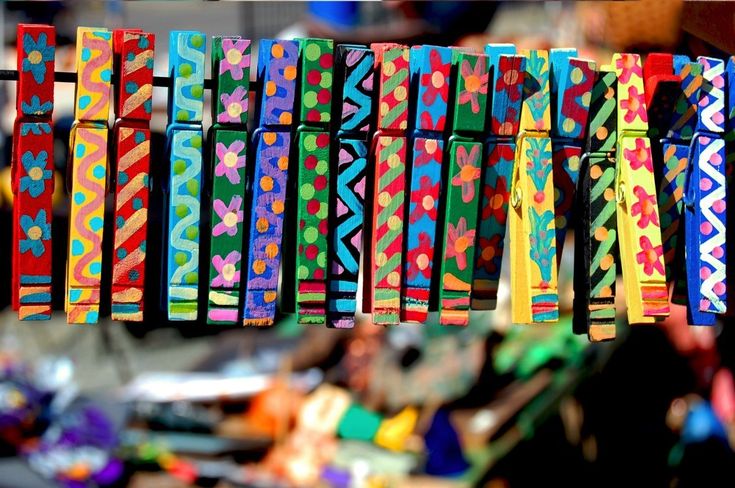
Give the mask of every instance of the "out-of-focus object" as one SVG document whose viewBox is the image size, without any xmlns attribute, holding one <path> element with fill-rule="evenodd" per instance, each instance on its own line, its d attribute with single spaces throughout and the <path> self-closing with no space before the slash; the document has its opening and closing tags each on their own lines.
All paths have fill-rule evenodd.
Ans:
<svg viewBox="0 0 735 488">
<path fill-rule="evenodd" d="M 17 114 L 14 126 L 11 168 L 11 183 L 13 195 L 12 284 L 12 308 L 18 311 L 19 320 L 49 320 L 51 315 L 52 247 L 51 223 L 52 217 L 52 197 L 55 185 L 53 168 L 54 152 L 52 115 L 54 99 L 55 43 L 55 27 L 47 26 L 19 24 L 17 30 L 17 63 L 18 77 L 16 103 Z"/>
<path fill-rule="evenodd" d="M 696 1 L 688 0 L 683 2 L 681 18 L 681 25 L 683 30 L 698 38 L 703 40 L 726 52 L 735 52 L 735 38 L 732 34 L 735 21 L 735 12 L 731 3 L 726 1 Z M 663 4 L 678 3 L 680 0 L 673 2 L 659 2 Z M 654 0 L 648 0 L 646 4 L 658 3 Z"/>
</svg>

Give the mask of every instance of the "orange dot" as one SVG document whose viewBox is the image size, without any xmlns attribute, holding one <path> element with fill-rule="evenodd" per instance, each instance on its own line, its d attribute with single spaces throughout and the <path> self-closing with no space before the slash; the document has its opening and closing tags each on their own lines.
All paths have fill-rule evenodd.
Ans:
<svg viewBox="0 0 735 488">
<path fill-rule="evenodd" d="M 605 126 L 598 128 L 597 132 L 596 130 L 596 135 L 597 139 L 602 140 L 606 139 L 608 136 L 608 130 Z"/>
<path fill-rule="evenodd" d="M 615 192 L 612 188 L 608 188 L 604 191 L 603 195 L 606 201 L 612 201 L 615 197 Z"/>
<path fill-rule="evenodd" d="M 283 213 L 284 209 L 284 202 L 280 200 L 275 200 L 272 204 L 272 210 L 275 214 L 279 214 Z"/>
<path fill-rule="evenodd" d="M 276 85 L 274 81 L 268 81 L 266 84 L 266 95 L 271 96 L 275 95 L 276 89 Z"/>
<path fill-rule="evenodd" d="M 272 145 L 276 142 L 277 136 L 275 133 L 271 132 L 267 132 L 263 134 L 263 138 L 264 142 L 268 145 Z"/>
<path fill-rule="evenodd" d="M 266 246 L 265 251 L 267 256 L 271 259 L 275 258 L 278 254 L 279 252 L 278 245 L 274 243 L 270 243 Z"/>
<path fill-rule="evenodd" d="M 287 66 L 284 70 L 284 78 L 288 80 L 293 80 L 295 79 L 297 74 L 297 70 L 295 66 Z"/>
<path fill-rule="evenodd" d="M 271 191 L 273 188 L 273 179 L 269 176 L 266 175 L 261 178 L 260 182 L 260 186 L 263 191 Z"/>
<path fill-rule="evenodd" d="M 269 223 L 267 219 L 262 217 L 256 221 L 256 229 L 257 229 L 259 233 L 263 233 L 267 231 L 269 228 Z"/>
<path fill-rule="evenodd" d="M 596 166 L 591 166 L 590 171 L 590 177 L 593 179 L 598 179 L 602 176 L 603 172 L 601 168 L 599 166 L 595 165 Z"/>
<path fill-rule="evenodd" d="M 612 255 L 608 254 L 602 258 L 600 262 L 600 268 L 605 271 L 609 269 L 614 263 L 614 259 Z"/>
<path fill-rule="evenodd" d="M 265 271 L 266 267 L 266 265 L 264 261 L 260 260 L 256 260 L 253 262 L 252 269 L 256 275 L 260 275 Z"/>
<path fill-rule="evenodd" d="M 283 57 L 284 51 L 283 47 L 281 45 L 277 44 L 273 44 L 272 48 L 271 53 L 275 58 L 279 58 Z"/>
<path fill-rule="evenodd" d="M 291 112 L 282 112 L 280 115 L 279 120 L 281 124 L 291 124 L 292 120 L 292 116 Z"/>
<path fill-rule="evenodd" d="M 264 294 L 264 302 L 269 303 L 270 303 L 276 300 L 277 295 L 275 291 L 266 291 Z"/>
<path fill-rule="evenodd" d="M 285 156 L 283 156 L 279 158 L 278 163 L 279 168 L 283 170 L 287 170 L 288 168 L 289 162 L 289 158 Z"/>
<path fill-rule="evenodd" d="M 492 246 L 486 246 L 482 251 L 481 255 L 484 261 L 491 261 L 495 256 L 495 248 Z"/>
<path fill-rule="evenodd" d="M 604 286 L 600 288 L 599 295 L 601 298 L 605 298 L 610 297 L 613 295 L 611 287 L 607 286 Z"/>
<path fill-rule="evenodd" d="M 608 236 L 608 231 L 605 227 L 600 227 L 595 230 L 594 236 L 597 241 L 602 242 L 606 240 Z"/>
<path fill-rule="evenodd" d="M 504 202 L 504 196 L 500 194 L 496 194 L 492 196 L 491 205 L 492 209 L 497 210 L 501 208 Z"/>
</svg>

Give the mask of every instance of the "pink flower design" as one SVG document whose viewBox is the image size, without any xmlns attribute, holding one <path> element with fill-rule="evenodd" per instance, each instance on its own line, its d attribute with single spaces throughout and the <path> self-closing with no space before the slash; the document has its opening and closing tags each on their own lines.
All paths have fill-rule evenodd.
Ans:
<svg viewBox="0 0 735 488">
<path fill-rule="evenodd" d="M 216 148 L 217 163 L 215 167 L 215 175 L 219 177 L 225 175 L 232 184 L 239 184 L 241 180 L 238 170 L 245 167 L 246 159 L 246 155 L 239 155 L 246 147 L 245 141 L 234 141 L 229 147 L 222 143 L 217 143 Z"/>
<path fill-rule="evenodd" d="M 619 83 L 625 84 L 629 83 L 632 75 L 636 75 L 639 79 L 643 77 L 641 64 L 638 62 L 639 56 L 635 54 L 625 53 L 616 61 L 616 70 L 619 73 L 618 78 Z"/>
<path fill-rule="evenodd" d="M 215 199 L 213 203 L 213 209 L 221 221 L 212 228 L 212 236 L 218 236 L 226 233 L 231 237 L 237 234 L 237 225 L 243 221 L 243 213 L 242 206 L 243 200 L 241 196 L 235 195 L 227 207 L 221 199 Z"/>
<path fill-rule="evenodd" d="M 237 264 L 240 263 L 241 255 L 238 251 L 231 251 L 224 259 L 219 255 L 215 255 L 212 259 L 212 263 L 218 274 L 211 282 L 211 286 L 216 287 L 231 287 L 240 282 L 240 270 L 237 269 Z"/>
<path fill-rule="evenodd" d="M 656 211 L 657 207 L 656 195 L 649 195 L 643 187 L 636 185 L 632 191 L 639 200 L 631 206 L 631 212 L 633 216 L 640 215 L 640 217 L 637 224 L 639 228 L 644 229 L 651 223 L 660 226 L 658 215 Z"/>
<path fill-rule="evenodd" d="M 641 137 L 636 140 L 636 147 L 633 149 L 625 149 L 624 154 L 625 158 L 630 161 L 631 169 L 637 170 L 644 166 L 648 171 L 653 172 L 652 160 L 649 148 L 646 146 L 645 142 Z"/>
<path fill-rule="evenodd" d="M 488 82 L 488 73 L 486 69 L 486 64 L 483 58 L 479 58 L 473 70 L 469 61 L 465 60 L 461 66 L 461 75 L 464 81 L 464 89 L 460 93 L 458 103 L 461 105 L 471 102 L 471 109 L 473 113 L 479 113 L 480 109 L 479 100 L 479 94 L 487 94 Z"/>
<path fill-rule="evenodd" d="M 475 230 L 467 230 L 467 223 L 465 218 L 461 217 L 458 222 L 456 227 L 451 223 L 448 224 L 447 235 L 446 258 L 455 258 L 457 266 L 459 270 L 464 270 L 467 265 L 467 249 L 474 246 Z"/>
<path fill-rule="evenodd" d="M 636 255 L 637 262 L 644 265 L 644 273 L 650 276 L 655 270 L 664 276 L 665 272 L 662 256 L 663 254 L 663 249 L 661 245 L 654 247 L 648 237 L 642 236 L 639 241 L 640 246 L 642 250 L 638 253 Z"/>
<path fill-rule="evenodd" d="M 628 99 L 621 99 L 620 104 L 621 108 L 626 111 L 623 119 L 628 123 L 632 123 L 638 116 L 642 122 L 647 122 L 647 114 L 644 93 L 638 93 L 637 86 L 630 86 L 628 90 Z"/>
<path fill-rule="evenodd" d="M 452 182 L 453 186 L 462 186 L 462 198 L 463 202 L 468 203 L 474 199 L 475 187 L 474 181 L 480 177 L 481 171 L 477 165 L 477 161 L 480 155 L 480 145 L 474 145 L 468 154 L 465 146 L 459 145 L 457 151 L 457 164 L 460 169 L 459 173 L 453 177 Z"/>
<path fill-rule="evenodd" d="M 249 54 L 244 56 L 243 52 L 248 41 L 236 39 L 228 39 L 226 38 L 222 40 L 222 49 L 224 53 L 224 58 L 220 61 L 219 74 L 221 75 L 229 71 L 233 79 L 238 81 L 243 79 L 243 68 L 249 64 Z"/>
<path fill-rule="evenodd" d="M 239 86 L 230 94 L 225 93 L 221 95 L 221 101 L 225 110 L 217 115 L 217 122 L 224 123 L 241 123 L 241 113 L 248 111 L 248 93 L 243 86 Z"/>
</svg>

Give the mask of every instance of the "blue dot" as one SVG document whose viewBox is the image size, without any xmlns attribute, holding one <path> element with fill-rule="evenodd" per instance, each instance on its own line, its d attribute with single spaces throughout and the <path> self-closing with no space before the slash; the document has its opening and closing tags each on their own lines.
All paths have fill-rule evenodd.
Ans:
<svg viewBox="0 0 735 488">
<path fill-rule="evenodd" d="M 97 323 L 99 315 L 97 311 L 89 311 L 87 314 L 86 319 L 86 323 L 88 324 Z"/>
<path fill-rule="evenodd" d="M 78 103 L 81 110 L 82 109 L 86 109 L 87 107 L 91 102 L 91 96 L 87 95 L 86 95 L 79 97 Z"/>
<path fill-rule="evenodd" d="M 103 219 L 99 217 L 93 217 L 90 221 L 90 228 L 94 231 L 96 232 L 102 229 L 103 225 Z"/>
<path fill-rule="evenodd" d="M 100 77 L 104 82 L 109 83 L 111 79 L 111 70 L 109 69 L 105 69 L 100 73 Z"/>
<path fill-rule="evenodd" d="M 132 82 L 128 82 L 125 86 L 126 92 L 129 94 L 133 94 L 137 92 L 138 90 L 138 86 L 136 83 Z"/>
<path fill-rule="evenodd" d="M 84 247 L 81 241 L 77 239 L 72 240 L 72 247 L 71 251 L 73 256 L 79 256 L 83 254 L 84 252 Z"/>
<path fill-rule="evenodd" d="M 91 51 L 90 49 L 85 47 L 85 48 L 82 49 L 81 58 L 84 62 L 89 61 L 89 60 L 91 56 Z"/>
<path fill-rule="evenodd" d="M 104 179 L 106 174 L 106 169 L 104 165 L 98 165 L 93 168 L 92 172 L 94 177 L 98 179 Z"/>
<path fill-rule="evenodd" d="M 125 222 L 124 218 L 122 216 L 118 216 L 116 219 L 116 225 L 118 229 L 122 228 L 124 226 Z"/>
<path fill-rule="evenodd" d="M 129 52 L 127 56 L 127 60 L 131 62 L 134 61 L 135 57 L 135 54 L 133 52 Z"/>
<path fill-rule="evenodd" d="M 128 276 L 129 280 L 134 282 L 138 280 L 139 278 L 139 274 L 137 270 L 131 270 L 128 272 Z"/>
<path fill-rule="evenodd" d="M 85 195 L 81 192 L 76 192 L 74 195 L 74 200 L 77 205 L 81 205 L 86 199 Z"/>
<path fill-rule="evenodd" d="M 146 242 L 145 240 L 141 242 L 139 246 L 140 250 L 145 253 L 146 249 Z"/>
<path fill-rule="evenodd" d="M 138 210 L 142 208 L 143 206 L 143 202 L 141 198 L 134 198 L 132 202 L 132 205 L 133 209 Z"/>
<path fill-rule="evenodd" d="M 100 275 L 101 271 L 101 265 L 99 262 L 95 262 L 90 264 L 89 268 L 90 270 L 90 274 L 94 276 Z"/>
<path fill-rule="evenodd" d="M 86 147 L 82 144 L 78 144 L 75 149 L 75 153 L 77 158 L 82 158 L 84 155 L 86 151 Z"/>
<path fill-rule="evenodd" d="M 152 111 L 152 101 L 150 100 L 146 100 L 143 105 L 146 113 L 151 113 Z"/>
<path fill-rule="evenodd" d="M 149 182 L 149 178 L 148 174 L 145 174 L 143 178 L 143 185 L 147 187 Z"/>
<path fill-rule="evenodd" d="M 146 60 L 146 66 L 147 68 L 152 70 L 154 66 L 154 60 L 151 58 Z"/>
<path fill-rule="evenodd" d="M 118 174 L 118 182 L 123 185 L 127 183 L 128 181 L 128 177 L 126 173 L 123 172 Z"/>
<path fill-rule="evenodd" d="M 75 303 L 79 301 L 81 299 L 82 291 L 83 290 L 75 289 L 71 289 L 69 295 L 69 300 L 71 303 Z"/>
<path fill-rule="evenodd" d="M 140 49 L 144 49 L 144 50 L 148 48 L 149 44 L 148 38 L 146 37 L 141 36 L 139 39 L 139 41 L 138 45 Z"/>
<path fill-rule="evenodd" d="M 110 40 L 112 35 L 112 32 L 108 31 L 101 31 L 96 34 L 101 38 L 105 40 Z"/>
<path fill-rule="evenodd" d="M 119 259 L 123 259 L 127 256 L 127 252 L 126 249 L 122 248 L 118 248 L 117 252 L 117 256 Z"/>
<path fill-rule="evenodd" d="M 142 131 L 136 131 L 134 136 L 136 144 L 139 144 L 145 141 L 146 137 L 144 132 Z"/>
</svg>

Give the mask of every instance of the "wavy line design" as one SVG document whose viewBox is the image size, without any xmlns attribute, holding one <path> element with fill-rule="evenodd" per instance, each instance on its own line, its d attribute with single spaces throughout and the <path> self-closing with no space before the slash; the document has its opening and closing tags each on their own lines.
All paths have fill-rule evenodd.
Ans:
<svg viewBox="0 0 735 488">
<path fill-rule="evenodd" d="M 107 121 L 110 97 L 110 83 L 112 66 L 111 33 L 107 31 L 100 31 L 88 30 L 82 32 L 78 47 L 81 51 L 82 59 L 78 76 L 78 80 L 76 108 L 76 119 L 88 121 Z"/>
</svg>

